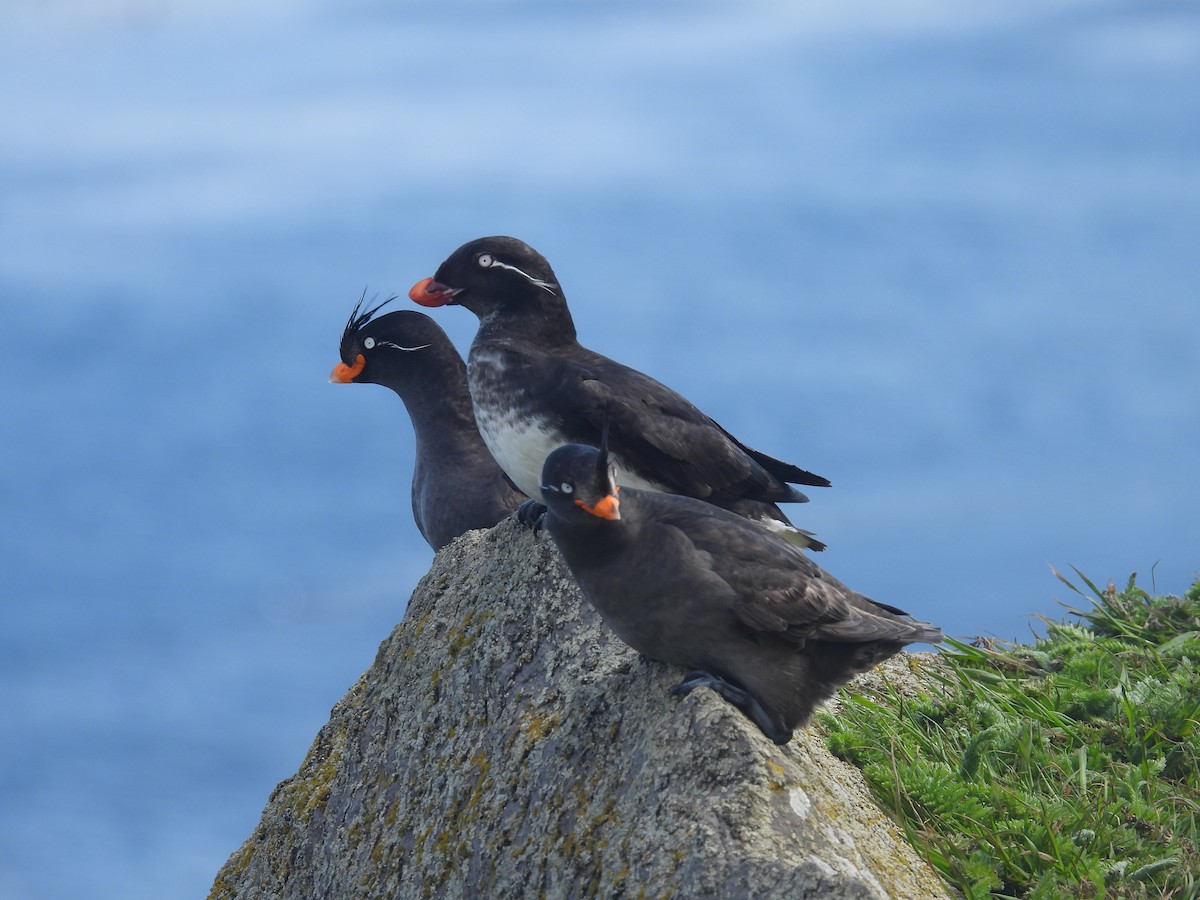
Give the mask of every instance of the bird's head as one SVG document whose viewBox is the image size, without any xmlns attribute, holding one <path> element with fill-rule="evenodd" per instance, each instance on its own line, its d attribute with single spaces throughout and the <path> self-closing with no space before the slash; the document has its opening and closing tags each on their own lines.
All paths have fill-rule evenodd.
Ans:
<svg viewBox="0 0 1200 900">
<path fill-rule="evenodd" d="M 434 276 L 417 282 L 409 292 L 410 299 L 423 306 L 461 305 L 472 311 L 483 321 L 496 314 L 521 319 L 549 318 L 571 322 L 563 294 L 555 275 L 546 259 L 529 245 L 513 237 L 494 236 L 476 239 L 461 246 L 440 265 Z"/>
<path fill-rule="evenodd" d="M 423 313 L 407 310 L 395 311 L 373 319 L 382 307 L 396 298 L 390 298 L 364 312 L 362 298 L 353 310 L 342 335 L 339 351 L 341 361 L 334 368 L 329 379 L 331 383 L 373 383 L 394 386 L 402 380 L 406 374 L 419 366 L 430 349 L 450 341 L 439 326 Z"/>
<path fill-rule="evenodd" d="M 578 444 L 561 446 L 550 453 L 544 464 L 540 488 L 543 501 L 552 515 L 567 521 L 582 522 L 600 520 L 611 521 L 620 520 L 618 491 L 607 450 Z"/>
</svg>

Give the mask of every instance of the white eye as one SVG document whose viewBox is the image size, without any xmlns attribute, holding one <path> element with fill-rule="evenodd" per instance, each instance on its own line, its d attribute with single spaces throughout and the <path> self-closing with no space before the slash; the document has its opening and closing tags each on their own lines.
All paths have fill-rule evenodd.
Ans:
<svg viewBox="0 0 1200 900">
<path fill-rule="evenodd" d="M 490 254 L 484 253 L 478 257 L 477 261 L 480 266 L 484 268 L 488 268 L 492 266 L 494 262 L 493 258 Z"/>
<path fill-rule="evenodd" d="M 560 486 L 561 493 L 569 494 L 573 492 L 573 485 L 567 482 L 563 482 Z"/>
<path fill-rule="evenodd" d="M 374 348 L 376 344 L 375 339 L 371 337 L 366 337 L 363 342 L 364 348 L 369 350 Z"/>
</svg>

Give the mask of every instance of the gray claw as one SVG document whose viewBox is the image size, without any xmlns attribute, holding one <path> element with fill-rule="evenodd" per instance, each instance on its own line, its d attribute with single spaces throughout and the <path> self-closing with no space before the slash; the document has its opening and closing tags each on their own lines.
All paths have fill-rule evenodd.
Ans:
<svg viewBox="0 0 1200 900">
<path fill-rule="evenodd" d="M 670 693 L 677 696 L 685 695 L 699 687 L 709 687 L 751 719 L 768 738 L 778 745 L 786 744 L 792 738 L 792 732 L 780 730 L 767 711 L 755 697 L 744 689 L 721 677 L 702 670 L 691 670 L 684 678 Z"/>
<path fill-rule="evenodd" d="M 529 499 L 523 502 L 516 510 L 515 517 L 520 524 L 529 529 L 536 535 L 544 528 L 547 509 L 545 505 L 533 499 Z"/>
</svg>

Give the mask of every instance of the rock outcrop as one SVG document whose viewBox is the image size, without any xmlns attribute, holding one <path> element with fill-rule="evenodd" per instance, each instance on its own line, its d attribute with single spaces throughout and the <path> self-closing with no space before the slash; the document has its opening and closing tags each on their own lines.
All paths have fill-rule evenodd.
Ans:
<svg viewBox="0 0 1200 900">
<path fill-rule="evenodd" d="M 858 771 L 832 757 L 812 731 L 803 730 L 785 748 L 773 745 L 735 709 L 705 689 L 679 699 L 669 694 L 681 671 L 640 657 L 614 637 L 582 599 L 551 542 L 506 521 L 490 531 L 467 534 L 442 551 L 414 593 L 403 620 L 381 646 L 375 662 L 335 708 L 297 773 L 274 789 L 256 830 L 219 872 L 209 898 L 422 897 L 496 898 L 639 897 L 935 898 L 949 896 L 935 873 L 917 857 L 897 826 L 874 805 Z"/>
</svg>

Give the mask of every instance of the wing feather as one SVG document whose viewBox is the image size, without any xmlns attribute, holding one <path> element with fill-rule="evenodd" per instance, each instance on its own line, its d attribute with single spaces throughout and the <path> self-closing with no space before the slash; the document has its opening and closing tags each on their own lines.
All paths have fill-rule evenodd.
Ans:
<svg viewBox="0 0 1200 900">
<path fill-rule="evenodd" d="M 665 525 L 677 526 L 709 561 L 712 571 L 731 588 L 738 619 L 751 630 L 771 633 L 797 644 L 813 639 L 841 642 L 940 640 L 940 631 L 911 619 L 902 610 L 876 602 L 853 591 L 820 568 L 799 549 L 773 536 L 760 526 L 701 503 L 681 505 L 676 497 L 663 502 L 652 500 L 656 505 L 655 518 Z"/>
<path fill-rule="evenodd" d="M 770 473 L 720 426 L 683 397 L 648 376 L 594 354 L 584 362 L 573 361 L 564 365 L 560 387 L 571 399 L 573 409 L 584 414 L 597 437 L 607 418 L 614 446 L 621 446 L 621 457 L 634 469 L 652 473 L 669 491 L 720 503 L 746 497 L 771 501 L 798 500 L 798 493 Z"/>
</svg>

